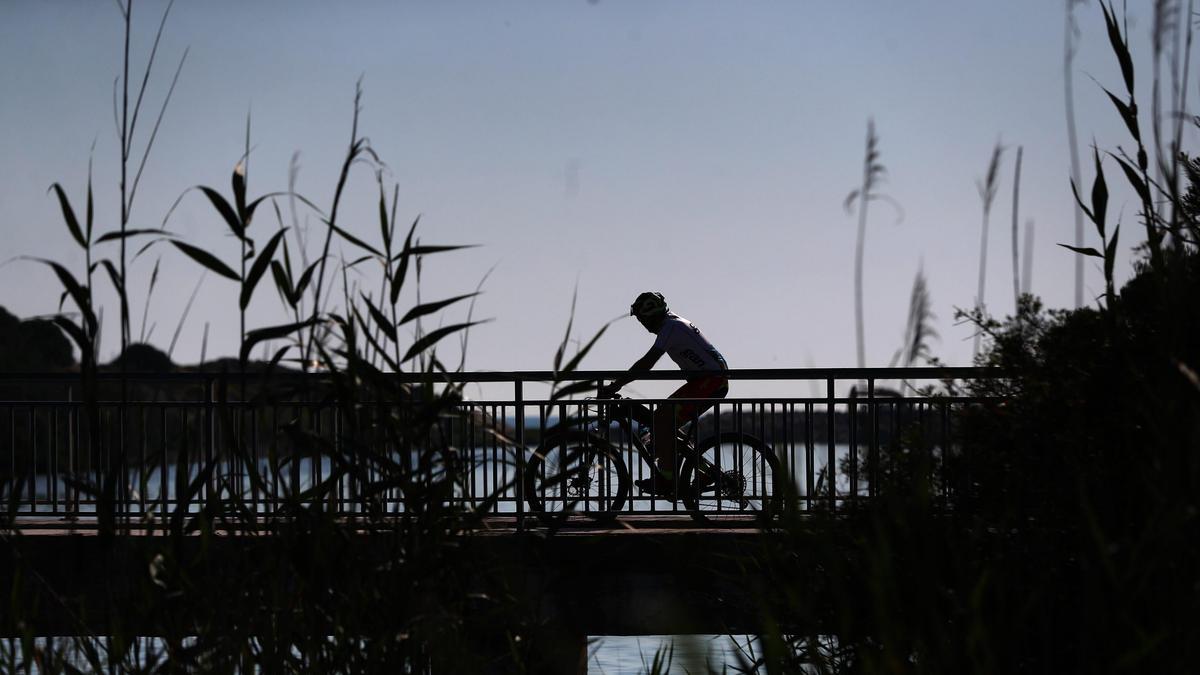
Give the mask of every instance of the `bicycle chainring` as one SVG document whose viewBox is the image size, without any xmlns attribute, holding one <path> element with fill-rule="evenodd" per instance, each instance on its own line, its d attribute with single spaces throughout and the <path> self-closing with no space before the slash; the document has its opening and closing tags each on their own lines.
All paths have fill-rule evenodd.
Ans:
<svg viewBox="0 0 1200 675">
<path fill-rule="evenodd" d="M 745 493 L 746 483 L 744 475 L 740 472 L 736 470 L 727 470 L 721 474 L 719 488 L 718 492 L 720 497 L 731 498 L 739 498 Z"/>
</svg>

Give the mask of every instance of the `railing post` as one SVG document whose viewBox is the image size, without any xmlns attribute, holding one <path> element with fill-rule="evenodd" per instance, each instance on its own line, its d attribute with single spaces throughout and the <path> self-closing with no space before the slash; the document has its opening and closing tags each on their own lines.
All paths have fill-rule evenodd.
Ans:
<svg viewBox="0 0 1200 675">
<path fill-rule="evenodd" d="M 831 377 L 827 379 L 827 471 L 830 511 L 836 511 L 836 449 L 835 445 L 836 431 L 835 416 L 836 412 L 835 379 Z"/>
<path fill-rule="evenodd" d="M 868 464 L 868 497 L 874 497 L 878 495 L 878 417 L 877 413 L 878 407 L 874 399 L 875 378 L 868 378 L 868 401 L 871 427 Z"/>
<path fill-rule="evenodd" d="M 215 438 L 216 434 L 216 421 L 214 413 L 214 407 L 217 400 L 219 384 L 216 379 L 211 377 L 206 380 L 205 385 L 206 394 L 205 399 L 205 418 L 204 425 L 206 434 L 204 453 L 206 463 L 215 462 L 217 447 Z M 204 500 L 208 500 L 214 491 L 212 473 L 210 473 L 208 478 L 205 482 Z M 187 507 L 191 509 L 191 503 Z"/>
<path fill-rule="evenodd" d="M 514 403 L 516 451 L 516 475 L 515 479 L 516 493 L 516 526 L 518 531 L 524 531 L 524 507 L 525 503 L 524 486 L 525 453 L 524 430 L 524 422 L 525 418 L 523 396 L 523 382 L 519 379 L 514 379 Z"/>
<path fill-rule="evenodd" d="M 858 497 L 858 473 L 859 467 L 858 460 L 859 432 L 858 411 L 858 400 L 861 395 L 859 387 L 861 380 L 857 380 L 851 391 L 850 399 L 848 405 L 848 449 L 849 471 L 848 482 L 849 486 L 848 499 L 848 504 L 855 505 Z"/>
</svg>

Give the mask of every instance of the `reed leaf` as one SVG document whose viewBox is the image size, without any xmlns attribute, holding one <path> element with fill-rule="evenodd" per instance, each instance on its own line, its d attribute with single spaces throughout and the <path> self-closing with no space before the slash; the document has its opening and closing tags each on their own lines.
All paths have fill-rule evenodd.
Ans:
<svg viewBox="0 0 1200 675">
<path fill-rule="evenodd" d="M 1105 256 L 1093 247 L 1077 247 L 1066 244 L 1058 243 L 1057 245 L 1068 249 L 1080 254 L 1087 256 L 1095 257 L 1103 259 Z"/>
<path fill-rule="evenodd" d="M 1110 157 L 1116 160 L 1121 168 L 1131 186 L 1134 188 L 1143 204 L 1151 203 L 1151 196 L 1150 187 L 1139 173 L 1126 159 L 1114 154 L 1110 153 Z"/>
<path fill-rule="evenodd" d="M 247 308 L 256 287 L 272 260 L 276 249 L 287 229 L 281 229 L 271 238 L 258 255 L 250 269 L 241 290 L 239 303 L 242 310 Z"/>
<path fill-rule="evenodd" d="M 401 325 L 418 318 L 438 311 L 459 301 L 477 296 L 481 292 L 477 291 L 475 292 L 466 294 L 439 301 L 421 304 L 414 307 L 405 314 L 399 323 Z"/>
<path fill-rule="evenodd" d="M 1127 91 L 1132 92 L 1134 88 L 1134 73 L 1133 64 L 1127 41 L 1121 30 L 1116 18 L 1116 14 L 1110 3 L 1107 4 L 1101 0 L 1100 4 L 1104 17 L 1107 33 L 1112 49 L 1118 60 Z"/>
<path fill-rule="evenodd" d="M 1095 223 L 1102 239 L 1106 239 L 1106 214 L 1108 198 L 1107 187 L 1102 168 L 1098 150 L 1094 149 L 1094 156 L 1096 175 L 1093 185 L 1091 198 L 1092 202 L 1092 211 Z"/>
<path fill-rule="evenodd" d="M 384 244 L 384 249 L 390 253 L 394 226 L 394 220 L 389 219 L 388 214 L 386 198 L 386 194 L 383 183 L 381 172 L 377 172 L 377 178 L 379 185 L 380 194 L 378 207 L 379 211 L 381 237 Z"/>
<path fill-rule="evenodd" d="M 261 328 L 249 331 L 243 341 L 240 352 L 240 361 L 246 362 L 254 347 L 258 344 L 265 341 L 283 338 L 297 331 L 314 325 L 315 320 L 311 319 L 303 321 Z"/>
<path fill-rule="evenodd" d="M 616 319 L 614 319 L 603 325 L 594 335 L 572 358 L 562 369 L 559 373 L 569 373 L 574 371 L 582 360 L 590 351 L 601 337 Z"/>
<path fill-rule="evenodd" d="M 393 305 L 397 302 L 408 270 L 413 240 L 414 233 L 419 223 L 421 215 L 418 215 L 414 220 L 407 234 L 402 250 L 397 259 L 399 264 L 396 273 L 393 277 L 390 292 L 390 300 Z"/>
<path fill-rule="evenodd" d="M 88 244 L 75 213 L 65 192 L 60 184 L 56 182 L 51 187 L 57 197 L 64 220 L 69 230 L 71 235 L 80 246 L 86 248 Z"/>
<path fill-rule="evenodd" d="M 55 324 L 67 334 L 76 344 L 80 350 L 81 357 L 81 361 L 85 366 L 90 364 L 92 360 L 92 356 L 95 350 L 94 346 L 88 335 L 85 331 L 72 321 L 62 316 L 56 316 L 52 320 Z"/>
<path fill-rule="evenodd" d="M 486 319 L 484 320 L 460 323 L 440 328 L 425 335 L 415 342 L 405 354 L 401 361 L 403 363 L 408 361 L 430 348 L 443 338 L 455 332 L 460 331 L 472 326 L 490 322 Z"/>
<path fill-rule="evenodd" d="M 375 248 L 341 228 L 329 220 L 325 220 L 324 223 L 341 237 L 351 243 L 365 250 L 378 257 L 383 257 L 383 254 Z"/>
<path fill-rule="evenodd" d="M 297 281 L 294 291 L 297 302 L 310 284 L 314 273 L 321 260 L 317 260 L 310 264 Z"/>
<path fill-rule="evenodd" d="M 241 221 L 238 215 L 225 199 L 225 198 L 211 188 L 204 186 L 197 186 L 194 188 L 202 191 L 225 221 L 229 228 L 238 239 L 245 239 L 245 234 Z"/>
<path fill-rule="evenodd" d="M 298 300 L 293 300 L 293 287 L 287 271 L 284 266 L 278 261 L 271 261 L 270 267 L 277 289 L 287 303 L 293 308 L 298 304 Z"/>
<path fill-rule="evenodd" d="M 1136 140 L 1140 142 L 1140 132 L 1137 117 L 1138 115 L 1136 103 L 1125 103 L 1107 89 L 1103 89 L 1117 109 L 1121 117 L 1132 137 Z"/>
<path fill-rule="evenodd" d="M 122 231 L 113 231 L 103 234 L 96 238 L 95 243 L 103 243 L 116 240 L 133 238 L 137 236 L 170 234 L 166 230 L 160 229 L 129 229 Z"/>
<path fill-rule="evenodd" d="M 200 264 L 218 274 L 234 281 L 240 281 L 240 276 L 232 269 L 213 255 L 202 249 L 177 240 L 170 240 L 172 244 L 184 253 Z"/>
<path fill-rule="evenodd" d="M 1112 294 L 1114 287 L 1113 273 L 1116 256 L 1116 249 L 1119 236 L 1119 231 L 1120 227 L 1119 223 L 1114 229 L 1111 240 L 1109 240 L 1105 249 L 1104 260 L 1104 268 L 1106 283 L 1109 295 L 1110 307 L 1112 307 Z"/>
<path fill-rule="evenodd" d="M 83 287 L 67 269 L 58 263 L 50 260 L 38 258 L 29 259 L 48 265 L 52 269 L 62 285 L 79 309 L 87 323 L 89 334 L 95 334 L 97 327 L 97 319 L 92 306 L 90 292 Z"/>
<path fill-rule="evenodd" d="M 390 354 L 386 348 L 378 342 L 370 328 L 371 328 L 362 316 L 357 307 L 352 307 L 351 311 L 363 329 L 363 334 L 370 345 L 382 358 L 387 365 L 394 371 L 399 372 L 401 367 Z M 388 336 L 395 342 L 396 339 L 394 327 L 392 327 L 392 333 Z M 385 323 L 384 326 L 389 325 Z"/>
<path fill-rule="evenodd" d="M 1072 180 L 1071 184 L 1072 192 L 1075 199 L 1076 203 L 1088 218 L 1090 220 L 1094 221 L 1094 217 L 1093 213 L 1084 203 L 1080 196 L 1077 185 Z"/>
<path fill-rule="evenodd" d="M 419 245 L 411 248 L 410 255 L 429 255 L 433 254 L 477 247 L 477 245 L 427 245 L 423 246 Z"/>
<path fill-rule="evenodd" d="M 384 332 L 393 343 L 397 341 L 397 333 L 396 326 L 371 300 L 367 295 L 362 294 L 362 299 L 366 304 L 371 316 L 377 327 Z"/>
</svg>

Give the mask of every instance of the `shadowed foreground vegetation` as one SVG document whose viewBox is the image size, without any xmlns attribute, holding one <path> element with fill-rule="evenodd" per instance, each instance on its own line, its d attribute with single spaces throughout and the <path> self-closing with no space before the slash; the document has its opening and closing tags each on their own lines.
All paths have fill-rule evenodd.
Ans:
<svg viewBox="0 0 1200 675">
<path fill-rule="evenodd" d="M 295 191 L 250 197 L 248 171 L 250 139 L 225 192 L 204 185 L 186 193 L 213 206 L 213 219 L 237 241 L 236 263 L 160 231 L 125 228 L 133 195 L 121 181 L 121 229 L 95 236 L 91 182 L 82 201 L 54 185 L 67 230 L 86 256 L 83 270 L 43 260 L 62 284 L 71 311 L 27 327 L 32 341 L 57 325 L 79 352 L 79 385 L 87 417 L 97 415 L 99 311 L 93 285 L 105 279 L 119 297 L 123 360 L 113 364 L 119 373 L 134 370 L 127 240 L 144 241 L 237 284 L 228 306 L 239 317 L 240 357 L 225 363 L 230 395 L 251 369 L 268 378 L 280 365 L 323 372 L 322 396 L 348 421 L 337 446 L 296 426 L 283 425 L 265 473 L 247 453 L 234 407 L 224 407 L 225 446 L 256 486 L 288 474 L 291 457 L 327 457 L 335 468 L 329 482 L 290 492 L 286 518 L 264 522 L 231 486 L 244 478 L 210 461 L 195 475 L 180 471 L 182 501 L 156 537 L 131 551 L 119 537 L 141 526 L 113 513 L 124 454 L 112 452 L 93 483 L 77 477 L 77 486 L 98 498 L 99 550 L 88 568 L 146 570 L 100 616 L 52 586 L 28 564 L 21 533 L 4 523 L 5 608 L 0 625 L 12 638 L 0 650 L 0 670 L 152 672 L 544 672 L 562 661 L 563 636 L 497 562 L 470 545 L 482 514 L 447 504 L 455 485 L 451 440 L 435 432 L 461 399 L 462 390 L 443 381 L 437 345 L 450 336 L 465 339 L 474 318 L 426 331 L 420 325 L 475 293 L 409 306 L 400 299 L 429 257 L 458 247 L 423 245 L 416 238 L 417 222 L 398 229 L 396 192 L 384 184 L 382 164 L 358 129 L 357 98 L 351 137 L 330 206 L 322 209 Z M 1133 94 L 1133 70 L 1122 26 L 1110 7 L 1103 9 L 1126 91 L 1112 100 L 1131 134 L 1133 154 L 1095 152 L 1093 189 L 1075 191 L 1101 242 L 1098 248 L 1071 247 L 1104 266 L 1106 289 L 1095 308 L 1049 312 L 1025 295 L 1016 314 L 1001 321 L 975 310 L 967 315 L 984 334 L 979 362 L 1012 375 L 943 391 L 999 398 L 968 415 L 957 428 L 978 452 L 944 458 L 950 504 L 935 508 L 921 432 L 910 430 L 900 450 L 881 459 L 879 498 L 848 516 L 792 512 L 740 562 L 764 621 L 762 648 L 735 667 L 756 672 L 1175 672 L 1195 670 L 1200 649 L 1200 318 L 1200 164 L 1169 145 L 1163 167 L 1151 167 Z M 1113 271 L 1121 227 L 1109 220 L 1106 168 L 1117 167 L 1139 201 L 1143 234 L 1134 278 L 1118 287 Z M 372 167 L 379 189 L 379 233 L 369 241 L 351 235 L 337 220 L 344 188 L 355 167 Z M 247 308 L 256 291 L 271 288 L 290 319 L 276 326 L 247 326 Z M 324 225 L 313 251 L 286 224 L 281 205 L 296 202 Z M 348 481 L 364 516 L 350 526 L 322 506 L 327 492 Z M 74 636 L 46 639 L 36 620 L 47 605 L 79 618 Z M 250 540 L 237 556 L 218 555 L 221 534 L 259 531 L 273 535 Z M 126 175 L 134 127 L 122 123 L 122 176 Z M 386 374 L 400 370 L 425 374 L 418 386 L 399 385 Z M 382 494 L 402 494 L 404 512 L 384 512 Z M 259 391 L 264 401 L 294 394 L 282 386 Z M 66 368 L 61 349 L 51 349 L 45 367 Z M 662 672 L 672 659 L 663 651 L 645 666 Z M 82 445 L 99 425 L 94 418 L 81 422 Z M 269 358 L 252 368 L 249 356 L 269 344 Z M 794 634 L 793 626 L 827 625 L 819 634 Z M 8 477 L 0 496 L 11 499 L 21 488 Z M 864 197 L 871 192 L 870 140 Z M 582 353 L 561 369 L 566 380 Z M 373 533 L 367 546 L 356 536 L 362 529 Z"/>
<path fill-rule="evenodd" d="M 789 635 L 784 627 L 771 633 L 756 667 L 778 672 L 1193 672 L 1200 656 L 1200 305 L 1200 163 L 1171 144 L 1157 180 L 1142 139 L 1126 35 L 1113 8 L 1101 5 L 1126 87 L 1125 98 L 1109 94 L 1132 136 L 1134 152 L 1093 153 L 1095 177 L 1089 194 L 1080 186 L 1075 192 L 1102 245 L 1096 248 L 1067 247 L 1102 264 L 1106 289 L 1094 308 L 1046 311 L 1031 295 L 1022 297 L 1017 314 L 998 321 L 977 310 L 962 314 L 978 326 L 986 343 L 977 363 L 1003 369 L 1011 378 L 973 382 L 964 392 L 1003 400 L 974 409 L 961 423 L 965 444 L 979 452 L 946 460 L 952 502 L 948 513 L 934 510 L 918 432 L 910 436 L 908 450 L 884 459 L 882 498 L 840 524 L 854 534 L 848 550 L 801 537 L 814 521 L 795 518 L 784 526 L 785 537 L 764 539 L 766 563 L 748 572 L 762 578 L 761 602 L 768 616 L 783 627 L 797 618 L 831 610 L 837 621 L 833 636 Z M 1114 280 L 1114 262 L 1121 228 L 1108 213 L 1109 186 L 1103 168 L 1116 166 L 1140 202 L 1141 239 L 1133 278 L 1120 287 Z M 813 555 L 832 573 L 821 579 L 799 578 L 796 572 Z M 805 605 L 814 584 L 824 587 L 832 607 Z"/>
</svg>

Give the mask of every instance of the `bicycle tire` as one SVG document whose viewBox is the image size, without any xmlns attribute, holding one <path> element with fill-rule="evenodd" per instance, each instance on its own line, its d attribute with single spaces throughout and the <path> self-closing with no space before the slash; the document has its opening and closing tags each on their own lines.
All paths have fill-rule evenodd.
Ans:
<svg viewBox="0 0 1200 675">
<path fill-rule="evenodd" d="M 557 526 L 563 524 L 573 514 L 580 514 L 600 522 L 613 520 L 625 506 L 631 487 L 630 476 L 619 449 L 602 437 L 588 432 L 576 430 L 554 435 L 539 445 L 526 465 L 524 480 L 525 498 L 531 512 L 548 525 Z"/>
<path fill-rule="evenodd" d="M 681 499 L 694 519 L 708 523 L 714 515 L 753 515 L 760 521 L 767 522 L 781 514 L 783 505 L 783 475 L 778 458 L 772 448 L 756 436 L 737 432 L 726 432 L 702 440 L 695 450 L 688 449 L 680 472 Z M 701 475 L 696 469 L 698 461 L 701 466 L 712 466 L 719 477 Z"/>
</svg>

